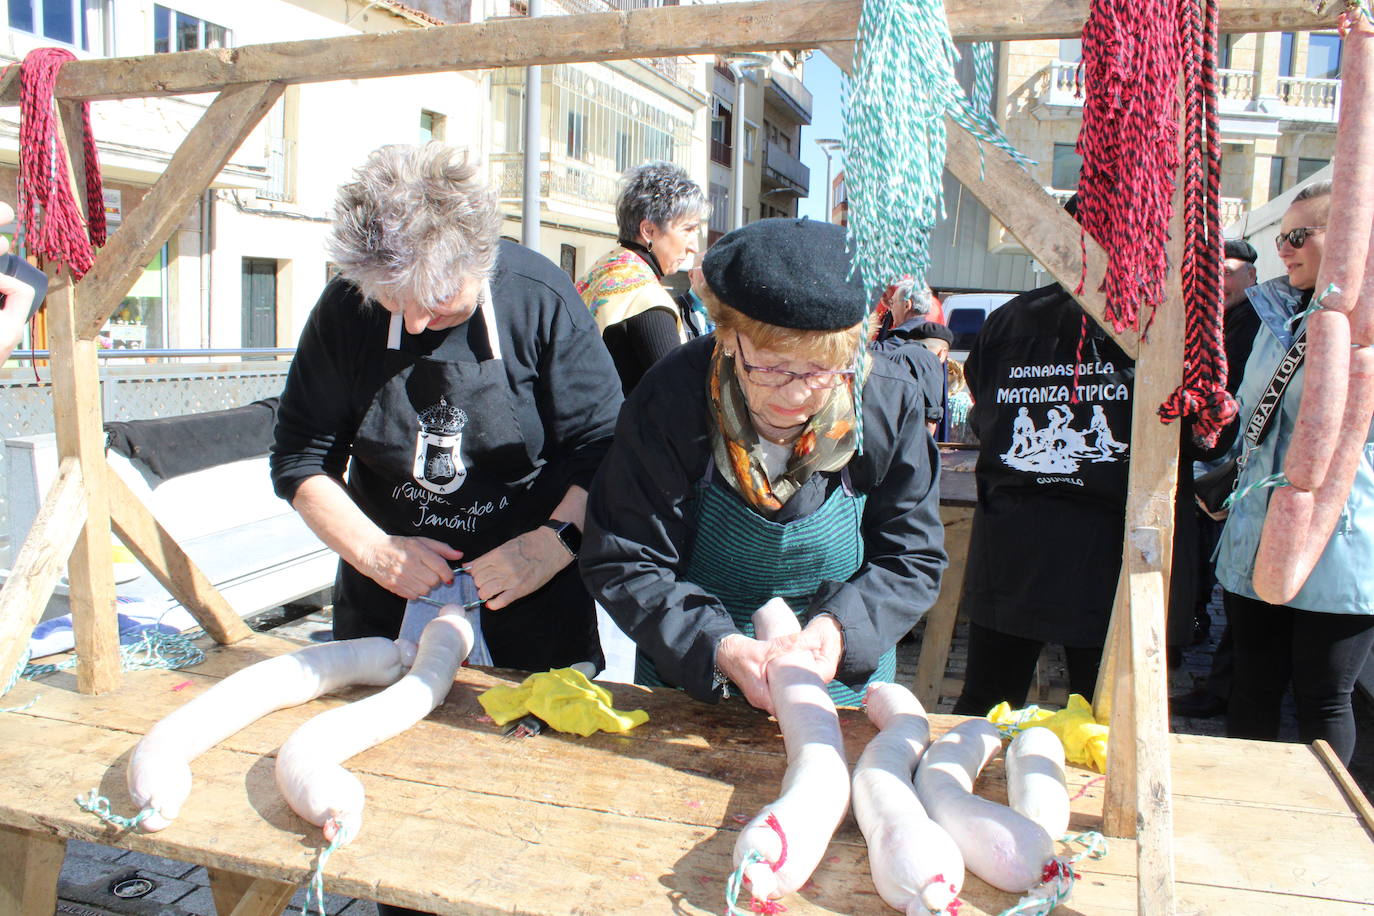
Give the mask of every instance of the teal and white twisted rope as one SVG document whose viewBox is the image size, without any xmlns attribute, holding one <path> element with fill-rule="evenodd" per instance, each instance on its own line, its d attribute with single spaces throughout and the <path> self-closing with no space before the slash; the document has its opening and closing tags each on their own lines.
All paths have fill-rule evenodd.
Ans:
<svg viewBox="0 0 1374 916">
<path fill-rule="evenodd" d="M 943 4 L 935 0 L 866 0 L 860 15 L 857 74 L 846 91 L 845 171 L 850 203 L 849 237 L 854 263 L 873 302 L 891 278 L 907 273 L 922 278 L 929 265 L 928 238 L 943 215 L 943 172 L 947 145 L 946 116 L 1023 163 L 1030 162 L 1011 145 L 991 116 L 991 51 L 975 51 L 975 65 L 982 67 L 980 95 L 987 109 L 978 112 L 955 78 L 954 66 L 959 56 L 950 34 Z"/>
</svg>

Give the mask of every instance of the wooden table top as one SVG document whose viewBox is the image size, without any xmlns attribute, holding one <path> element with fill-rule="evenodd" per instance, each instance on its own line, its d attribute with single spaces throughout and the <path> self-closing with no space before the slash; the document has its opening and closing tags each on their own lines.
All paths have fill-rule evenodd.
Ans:
<svg viewBox="0 0 1374 916">
<path fill-rule="evenodd" d="M 553 733 L 519 741 L 504 740 L 476 702 L 481 689 L 519 679 L 509 672 L 463 669 L 445 704 L 407 734 L 357 756 L 347 764 L 367 788 L 369 802 L 359 837 L 328 860 L 328 891 L 450 913 L 607 914 L 721 913 L 734 842 L 741 825 L 777 794 L 786 760 L 775 723 L 741 702 L 701 705 L 678 692 L 609 684 L 620 708 L 644 708 L 651 720 L 627 735 L 584 738 Z M 298 725 L 324 709 L 371 691 L 353 690 L 268 716 L 199 758 L 193 766 L 196 788 L 175 825 L 157 834 L 124 833 L 102 824 L 73 805 L 72 797 L 95 786 L 124 815 L 134 814 L 125 787 L 125 768 L 135 742 L 161 717 L 236 669 L 299 644 L 258 634 L 235 646 L 214 648 L 194 670 L 130 672 L 117 692 L 98 697 L 80 696 L 68 674 L 19 685 L 4 698 L 8 707 L 39 698 L 29 710 L 0 715 L 0 823 L 26 831 L 97 841 L 273 880 L 300 883 L 310 874 L 322 837 L 284 805 L 273 782 L 274 751 Z M 1177 736 L 1172 740 L 1179 911 L 1225 914 L 1368 913 L 1374 902 L 1374 842 L 1308 747 Z M 792 915 L 891 913 L 872 888 L 862 836 L 847 816 L 809 886 L 784 901 Z M 1132 841 L 1112 840 L 1107 858 L 1078 864 L 1084 878 L 1060 913 L 1134 913 L 1136 853 Z M 1074 830 L 1098 827 L 1104 785 L 1096 773 L 1070 767 Z M 969 876 L 962 916 L 1000 912 L 1016 900 Z M 874 732 L 861 711 L 841 711 L 851 762 Z M 1006 802 L 1000 757 L 979 780 L 979 793 Z M 931 716 L 937 734 L 959 722 L 958 716 Z"/>
</svg>

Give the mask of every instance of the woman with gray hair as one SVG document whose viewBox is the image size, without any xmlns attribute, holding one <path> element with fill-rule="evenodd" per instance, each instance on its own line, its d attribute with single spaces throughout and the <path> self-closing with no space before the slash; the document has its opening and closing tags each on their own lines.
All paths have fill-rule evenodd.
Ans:
<svg viewBox="0 0 1374 916">
<path fill-rule="evenodd" d="M 629 171 L 617 202 L 618 246 L 595 263 L 576 287 L 601 330 L 627 395 L 646 371 L 666 353 L 705 330 L 694 323 L 692 314 L 681 306 L 661 284 L 663 277 L 690 266 L 698 249 L 700 228 L 710 209 L 701 189 L 680 167 L 667 162 L 651 162 Z"/>
<path fill-rule="evenodd" d="M 282 397 L 271 462 L 275 488 L 341 558 L 333 609 L 336 638 L 396 634 L 423 605 L 406 603 L 425 596 L 482 605 L 481 630 L 493 664 L 535 671 L 601 658 L 593 606 L 574 568 L 588 484 L 609 445 L 621 398 L 609 358 L 568 277 L 544 257 L 498 238 L 500 215 L 476 168 L 442 144 L 388 146 L 375 151 L 340 192 L 329 248 L 341 274 L 328 284 L 307 321 Z"/>
</svg>

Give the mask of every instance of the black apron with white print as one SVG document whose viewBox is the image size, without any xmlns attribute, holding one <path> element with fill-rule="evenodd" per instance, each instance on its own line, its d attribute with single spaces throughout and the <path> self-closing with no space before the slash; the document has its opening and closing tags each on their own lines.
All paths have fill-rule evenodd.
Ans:
<svg viewBox="0 0 1374 916">
<path fill-rule="evenodd" d="M 386 349 L 381 355 L 386 380 L 362 415 L 351 453 L 348 490 L 364 513 L 390 535 L 427 537 L 451 545 L 469 561 L 544 522 L 561 496 L 540 486 L 541 468 L 528 450 L 504 365 L 488 283 L 473 319 L 483 323 L 487 347 L 477 362 L 451 361 L 404 352 L 400 347 L 404 330 L 401 315 L 392 316 Z M 496 665 L 537 671 L 584 661 L 602 663 L 593 608 L 573 562 L 538 591 L 499 611 L 482 611 L 482 628 Z M 394 638 L 400 627 L 405 601 L 342 562 L 336 586 L 334 625 L 336 639 L 378 634 Z"/>
</svg>

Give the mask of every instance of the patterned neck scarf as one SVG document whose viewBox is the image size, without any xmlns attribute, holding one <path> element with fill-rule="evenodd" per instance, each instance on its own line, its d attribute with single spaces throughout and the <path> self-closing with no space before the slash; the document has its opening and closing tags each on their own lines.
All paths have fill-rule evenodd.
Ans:
<svg viewBox="0 0 1374 916">
<path fill-rule="evenodd" d="M 717 340 L 707 381 L 707 392 L 717 421 L 712 433 L 712 445 L 715 462 L 725 478 L 751 508 L 766 518 L 774 516 L 814 473 L 836 470 L 845 466 L 854 454 L 856 442 L 853 385 L 863 380 L 857 379 L 833 389 L 824 405 L 806 424 L 794 443 L 784 471 L 776 481 L 770 482 L 765 466 L 763 450 L 749 410 L 746 397 L 736 373 L 734 357 L 726 354 L 721 342 Z"/>
</svg>

